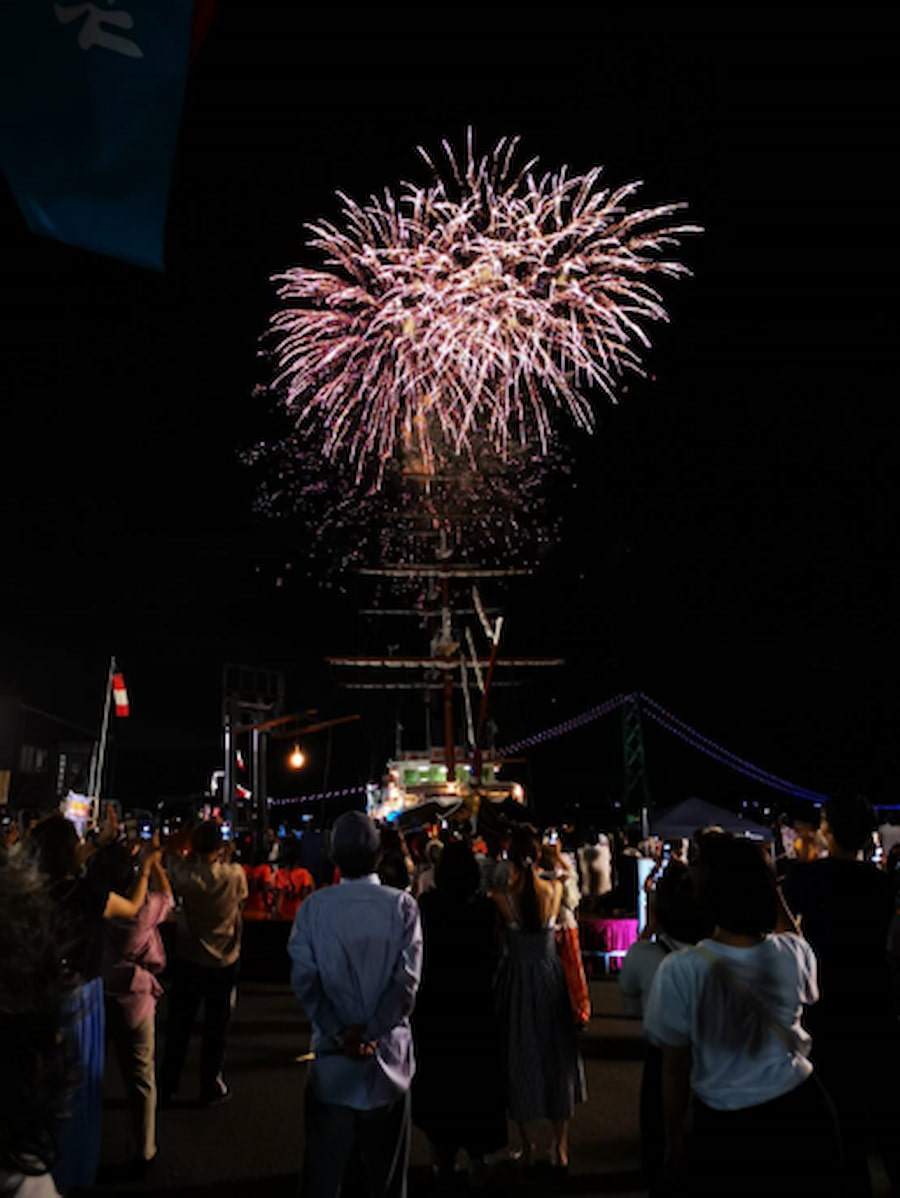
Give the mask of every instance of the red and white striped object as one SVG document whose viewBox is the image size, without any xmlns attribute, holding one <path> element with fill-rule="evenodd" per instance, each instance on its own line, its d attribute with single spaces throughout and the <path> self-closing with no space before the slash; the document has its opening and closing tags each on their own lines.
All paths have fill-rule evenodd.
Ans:
<svg viewBox="0 0 900 1198">
<path fill-rule="evenodd" d="M 123 675 L 120 673 L 114 673 L 112 680 L 112 685 L 113 697 L 115 705 L 115 713 L 117 717 L 129 717 L 129 701 Z"/>
</svg>

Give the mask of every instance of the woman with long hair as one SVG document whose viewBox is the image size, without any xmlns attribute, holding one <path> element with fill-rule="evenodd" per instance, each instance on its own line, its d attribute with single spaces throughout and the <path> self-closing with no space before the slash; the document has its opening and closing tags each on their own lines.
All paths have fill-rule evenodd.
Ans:
<svg viewBox="0 0 900 1198">
<path fill-rule="evenodd" d="M 755 842 L 719 836 L 705 845 L 698 866 L 699 902 L 715 927 L 712 935 L 691 948 L 669 954 L 656 971 L 644 1015 L 645 1031 L 661 1047 L 667 1178 L 673 1190 L 699 1196 L 756 1195 L 773 1189 L 793 1196 L 833 1194 L 839 1165 L 839 1139 L 833 1109 L 809 1061 L 810 1040 L 801 1023 L 802 1008 L 818 999 L 816 959 L 809 945 L 795 931 L 778 893 L 773 871 Z M 797 1150 L 801 1144 L 815 1144 L 814 1156 Z M 689 1106 L 692 1111 L 692 1131 L 688 1139 L 685 1130 Z"/>
<path fill-rule="evenodd" d="M 423 937 L 423 969 L 412 1020 L 417 1068 L 412 1087 L 412 1117 L 429 1138 L 435 1174 L 441 1182 L 452 1178 L 459 1149 L 466 1150 L 473 1179 L 484 1173 L 485 1157 L 506 1146 L 507 1132 L 502 1063 L 499 1048 L 499 1028 L 494 1006 L 493 985 L 498 955 L 494 909 L 490 899 L 478 893 L 480 873 L 470 845 L 454 839 L 444 846 L 435 870 L 435 885 L 421 896 L 420 909 Z"/>
<path fill-rule="evenodd" d="M 505 930 L 505 953 L 498 972 L 497 989 L 505 1055 L 508 1113 L 520 1128 L 525 1166 L 535 1164 L 537 1122 L 551 1122 L 550 1166 L 564 1172 L 568 1166 L 568 1126 L 576 1104 L 586 1096 L 583 1066 L 567 987 L 555 940 L 555 924 L 562 896 L 561 882 L 540 877 L 540 846 L 531 828 L 517 828 L 511 835 L 509 848 L 510 878 L 508 888 L 492 895 Z"/>
</svg>

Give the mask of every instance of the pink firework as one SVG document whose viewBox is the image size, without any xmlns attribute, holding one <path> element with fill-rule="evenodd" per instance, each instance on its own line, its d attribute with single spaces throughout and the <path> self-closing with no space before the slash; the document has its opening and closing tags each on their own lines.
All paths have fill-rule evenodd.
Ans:
<svg viewBox="0 0 900 1198">
<path fill-rule="evenodd" d="M 454 458 L 470 458 L 475 435 L 503 460 L 514 444 L 544 455 L 558 413 L 588 431 L 594 426 L 589 394 L 596 388 L 614 402 L 624 372 L 641 372 L 640 352 L 650 345 L 646 325 L 667 318 L 655 279 L 690 273 L 670 256 L 681 235 L 700 231 L 696 225 L 670 223 L 683 204 L 629 209 L 637 181 L 614 190 L 600 186 L 601 167 L 570 178 L 565 167 L 556 173 L 535 174 L 536 159 L 517 170 L 512 166 L 518 139 L 502 139 L 490 155 L 476 159 L 470 134 L 464 170 L 444 142 L 451 177 L 445 181 L 422 149 L 433 176 L 428 186 L 404 185 L 360 205 L 342 195 L 344 225 L 311 224 L 309 246 L 325 256 L 325 270 L 296 267 L 274 277 L 286 306 L 271 319 L 277 384 L 300 428 L 321 432 L 326 457 L 353 465 L 357 479 L 382 476 L 385 464 L 397 460 L 427 472 Z"/>
</svg>

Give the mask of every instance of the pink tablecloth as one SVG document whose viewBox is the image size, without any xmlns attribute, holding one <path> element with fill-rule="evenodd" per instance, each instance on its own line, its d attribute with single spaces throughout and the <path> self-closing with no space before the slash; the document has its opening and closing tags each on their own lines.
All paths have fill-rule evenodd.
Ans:
<svg viewBox="0 0 900 1198">
<path fill-rule="evenodd" d="M 587 918 L 579 922 L 582 951 L 595 953 L 624 952 L 638 939 L 638 920 L 634 918 Z M 622 957 L 611 957 L 609 962 L 610 970 L 617 971 L 621 966 Z"/>
</svg>

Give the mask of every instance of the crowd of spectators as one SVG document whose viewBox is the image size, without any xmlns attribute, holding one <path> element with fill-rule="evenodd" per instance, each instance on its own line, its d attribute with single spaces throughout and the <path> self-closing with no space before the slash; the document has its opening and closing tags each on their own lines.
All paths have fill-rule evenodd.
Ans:
<svg viewBox="0 0 900 1198">
<path fill-rule="evenodd" d="M 896 959 L 897 851 L 867 861 L 873 822 L 864 800 L 834 799 L 825 804 L 819 828 L 788 838 L 778 827 L 770 847 L 711 828 L 664 848 L 631 829 L 624 837 L 593 831 L 580 843 L 525 825 L 498 825 L 482 836 L 467 821 L 404 832 L 351 811 L 334 823 L 327 860 L 308 870 L 293 838 L 268 837 L 253 858 L 238 862 L 216 819 L 185 827 L 162 844 L 123 837 L 112 810 L 88 839 L 57 813 L 0 842 L 0 1192 L 38 1198 L 89 1190 L 97 1175 L 107 1043 L 118 1064 L 129 1108 L 133 1146 L 125 1175 L 138 1178 L 154 1167 L 158 1106 L 218 1106 L 232 1096 L 225 1074 L 227 1036 L 237 983 L 244 919 L 279 919 L 288 925 L 292 986 L 313 1027 L 301 1198 L 336 1198 L 354 1150 L 362 1159 L 375 1197 L 404 1198 L 412 1123 L 428 1137 L 437 1185 L 452 1185 L 462 1162 L 475 1185 L 501 1160 L 564 1177 L 569 1165 L 569 1120 L 587 1096 L 579 1035 L 591 1012 L 578 935 L 585 918 L 636 914 L 643 876 L 647 922 L 623 962 L 618 982 L 626 1012 L 643 1020 L 647 1043 L 640 1103 L 642 1165 L 650 1194 L 758 1194 L 776 1176 L 783 1192 L 870 1196 L 867 1154 L 874 1144 L 896 1193 L 900 1191 L 896 1084 L 900 1052 Z M 181 1096 L 189 1036 L 202 1003 L 204 1020 L 197 1085 Z M 157 1061 L 157 1004 L 166 995 L 163 1051 Z"/>
<path fill-rule="evenodd" d="M 643 1018 L 648 1041 L 641 1097 L 642 1159 L 650 1194 L 756 1195 L 776 1183 L 784 1192 L 871 1198 L 869 1152 L 877 1150 L 893 1193 L 900 1193 L 900 1157 L 896 1137 L 900 1104 L 894 1083 L 900 1058 L 900 1006 L 897 989 L 898 876 L 894 857 L 875 853 L 873 810 L 863 798 L 842 795 L 824 803 L 819 824 L 789 830 L 780 822 L 766 845 L 711 829 L 698 834 L 650 878 L 650 917 L 641 939 L 627 954 L 619 979 L 625 1009 Z"/>
<path fill-rule="evenodd" d="M 132 1145 L 122 1178 L 140 1178 L 157 1158 L 156 1118 L 159 1100 L 157 1090 L 156 1007 L 164 991 L 159 977 L 168 966 L 168 1019 L 161 1073 L 163 1103 L 174 1101 L 193 1021 L 202 1000 L 205 1018 L 198 1105 L 217 1105 L 230 1095 L 221 1072 L 241 941 L 242 908 L 247 892 L 243 869 L 227 860 L 220 825 L 213 820 L 186 829 L 162 847 L 156 837 L 145 843 L 123 837 L 111 806 L 94 834 L 82 840 L 73 823 L 57 813 L 33 823 L 25 837 L 9 834 L 0 847 L 0 1090 L 0 1193 L 40 1198 L 90 1191 L 98 1174 L 107 1039 L 117 1060 L 130 1113 Z M 180 910 L 169 960 L 160 927 L 170 919 L 177 898 Z"/>
</svg>

